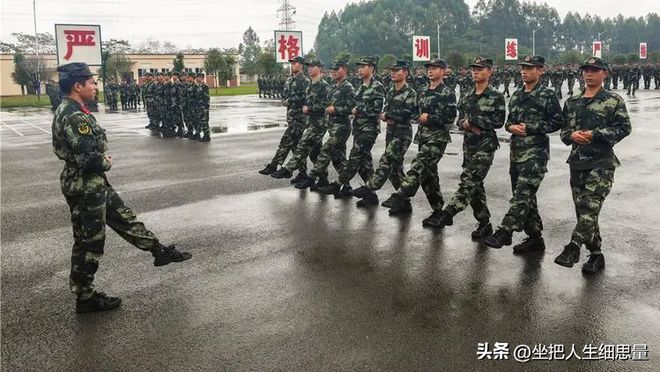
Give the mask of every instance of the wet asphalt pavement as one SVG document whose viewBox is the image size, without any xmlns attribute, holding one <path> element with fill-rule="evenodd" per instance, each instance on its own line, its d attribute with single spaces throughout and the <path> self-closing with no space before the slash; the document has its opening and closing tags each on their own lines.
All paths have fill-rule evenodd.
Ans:
<svg viewBox="0 0 660 372">
<path fill-rule="evenodd" d="M 75 315 L 73 297 L 68 291 L 69 259 L 72 241 L 68 209 L 58 187 L 62 164 L 52 153 L 49 130 L 52 116 L 48 110 L 2 110 L 1 140 L 2 268 L 2 369 L 8 371 L 168 371 L 201 370 L 217 371 L 322 370 L 361 371 L 499 370 L 660 371 L 660 255 L 656 243 L 660 234 L 658 185 L 660 178 L 660 91 L 639 91 L 636 98 L 626 98 L 634 132 L 614 149 L 622 162 L 600 218 L 607 267 L 600 275 L 585 278 L 579 269 L 587 254 L 572 270 L 552 263 L 570 237 L 575 219 L 568 180 L 567 149 L 553 134 L 549 171 L 538 194 L 540 210 L 545 226 L 546 252 L 526 257 L 513 256 L 511 248 L 490 249 L 469 240 L 475 223 L 469 208 L 455 218 L 454 225 L 439 233 L 420 226 L 430 209 L 422 190 L 413 200 L 413 213 L 408 217 L 389 217 L 385 208 L 358 209 L 354 200 L 342 200 L 292 188 L 287 180 L 276 180 L 256 173 L 272 156 L 283 130 L 284 109 L 275 102 L 251 96 L 213 99 L 211 117 L 214 134 L 209 145 L 182 139 L 159 139 L 145 130 L 145 112 L 100 113 L 96 116 L 108 132 L 114 164 L 107 177 L 123 198 L 165 243 L 173 242 L 194 255 L 189 262 L 154 268 L 150 255 L 136 249 L 110 231 L 96 281 L 98 289 L 124 298 L 121 309 L 101 314 Z M 504 216 L 510 196 L 507 143 L 502 144 L 485 184 L 494 225 Z M 461 168 L 461 137 L 455 134 L 439 167 L 443 192 L 448 199 L 456 189 Z M 567 357 L 573 345 L 578 353 L 569 360 L 514 362 L 514 347 L 562 344 Z M 576 357 L 608 357 L 608 347 L 645 343 L 649 360 L 587 361 Z M 508 360 L 478 360 L 478 343 L 508 343 Z M 384 149 L 382 134 L 373 152 L 377 160 Z M 378 194 L 383 201 L 393 190 L 389 183 Z M 417 151 L 414 144 L 406 155 L 406 169 Z M 514 235 L 514 244 L 524 236 Z"/>
</svg>

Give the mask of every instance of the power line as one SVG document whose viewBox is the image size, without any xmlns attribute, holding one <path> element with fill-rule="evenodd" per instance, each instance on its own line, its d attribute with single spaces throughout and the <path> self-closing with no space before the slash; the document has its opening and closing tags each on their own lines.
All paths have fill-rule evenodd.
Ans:
<svg viewBox="0 0 660 372">
<path fill-rule="evenodd" d="M 277 10 L 278 14 L 280 20 L 279 25 L 284 27 L 284 30 L 289 30 L 295 27 L 295 22 L 292 16 L 296 14 L 296 8 L 291 5 L 289 0 L 281 0 L 282 4 Z"/>
</svg>

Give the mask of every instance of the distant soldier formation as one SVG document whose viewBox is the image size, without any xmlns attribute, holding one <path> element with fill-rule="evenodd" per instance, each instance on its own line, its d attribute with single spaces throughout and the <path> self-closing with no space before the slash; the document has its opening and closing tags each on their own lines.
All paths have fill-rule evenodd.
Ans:
<svg viewBox="0 0 660 372">
<path fill-rule="evenodd" d="M 136 109 L 141 105 L 142 98 L 141 97 L 141 88 L 134 80 L 119 82 L 114 78 L 110 78 L 108 82 L 105 86 L 105 101 L 110 110 L 118 110 L 120 104 L 121 110 Z"/>
<path fill-rule="evenodd" d="M 164 137 L 174 137 L 185 138 L 202 142 L 210 142 L 209 114 L 210 104 L 209 88 L 204 81 L 205 75 L 201 73 L 191 73 L 168 72 L 166 73 L 147 73 L 141 90 L 149 121 L 146 128 L 159 133 Z"/>
</svg>

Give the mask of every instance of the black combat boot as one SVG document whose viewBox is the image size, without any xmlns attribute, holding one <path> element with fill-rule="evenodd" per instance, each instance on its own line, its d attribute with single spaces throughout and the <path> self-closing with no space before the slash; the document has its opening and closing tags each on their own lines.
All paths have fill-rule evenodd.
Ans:
<svg viewBox="0 0 660 372">
<path fill-rule="evenodd" d="M 541 251 L 545 250 L 544 239 L 539 234 L 534 236 L 530 236 L 526 238 L 520 243 L 514 246 L 513 249 L 514 254 L 522 254 L 535 251 Z"/>
<path fill-rule="evenodd" d="M 296 177 L 292 178 L 290 181 L 290 183 L 295 185 L 295 184 L 300 182 L 309 177 L 305 171 L 299 171 Z"/>
<path fill-rule="evenodd" d="M 341 187 L 341 185 L 337 182 L 333 182 L 325 186 L 321 187 L 320 187 L 318 191 L 324 194 L 331 195 L 335 195 L 340 191 Z"/>
<path fill-rule="evenodd" d="M 205 135 L 198 141 L 201 142 L 210 142 L 211 140 L 211 139 L 209 135 Z"/>
<path fill-rule="evenodd" d="M 484 244 L 489 247 L 494 248 L 500 248 L 505 245 L 509 246 L 512 242 L 511 237 L 512 239 L 512 232 L 506 230 L 501 228 L 499 228 L 495 233 L 491 234 L 484 239 Z M 473 238 L 474 240 L 474 235 Z"/>
<path fill-rule="evenodd" d="M 188 252 L 182 252 L 176 249 L 174 245 L 168 246 L 162 246 L 156 250 L 151 252 L 154 257 L 154 266 L 163 266 L 173 262 L 181 262 L 190 259 L 192 256 L 192 254 Z"/>
<path fill-rule="evenodd" d="M 412 208 L 411 203 L 409 198 L 405 198 L 401 196 L 397 193 L 395 193 L 389 198 L 392 199 L 391 206 L 389 212 L 390 216 L 410 214 L 412 212 Z"/>
<path fill-rule="evenodd" d="M 320 189 L 321 188 L 329 185 L 329 180 L 328 182 L 327 178 L 319 178 L 317 182 L 314 185 L 310 186 L 310 190 L 313 191 L 319 191 Z"/>
<path fill-rule="evenodd" d="M 381 206 L 387 208 L 392 208 L 396 202 L 397 201 L 396 198 L 399 197 L 400 193 L 399 195 L 397 192 L 395 192 L 387 199 L 381 203 Z"/>
<path fill-rule="evenodd" d="M 79 298 L 76 302 L 76 313 L 82 313 L 97 312 L 109 310 L 119 307 L 121 303 L 121 298 L 115 297 L 108 297 L 105 293 L 101 292 L 94 292 L 91 297 L 83 300 Z"/>
<path fill-rule="evenodd" d="M 356 206 L 360 208 L 367 207 L 374 205 L 378 205 L 379 199 L 378 201 L 378 196 L 374 193 L 372 192 L 371 194 L 367 195 L 363 198 L 357 202 Z"/>
<path fill-rule="evenodd" d="M 423 220 L 422 223 L 423 226 L 427 226 L 427 225 L 431 220 L 438 219 L 440 216 L 442 212 L 442 210 L 436 210 L 438 211 L 433 211 L 431 215 Z"/>
<path fill-rule="evenodd" d="M 271 177 L 273 178 L 280 179 L 287 178 L 287 179 L 292 177 L 292 172 L 285 168 L 286 167 L 281 167 L 280 169 L 270 174 Z"/>
<path fill-rule="evenodd" d="M 579 262 L 580 254 L 580 248 L 574 243 L 572 242 L 565 246 L 563 251 L 560 255 L 556 257 L 554 262 L 562 266 L 568 267 L 572 267 L 575 263 Z"/>
<path fill-rule="evenodd" d="M 453 225 L 453 216 L 446 211 L 442 211 L 434 218 L 429 217 L 423 224 L 423 226 L 441 229 L 445 227 L 445 226 L 449 226 Z"/>
<path fill-rule="evenodd" d="M 353 191 L 353 196 L 354 196 L 358 198 L 364 198 L 374 194 L 373 192 L 370 188 L 365 185 L 363 185 Z"/>
<path fill-rule="evenodd" d="M 266 175 L 270 175 L 277 171 L 277 165 L 275 164 L 270 163 L 266 165 L 262 170 L 258 171 L 259 174 Z"/>
<path fill-rule="evenodd" d="M 353 196 L 353 190 L 350 184 L 347 184 L 343 185 L 340 191 L 336 194 L 335 195 L 336 198 L 349 198 Z"/>
<path fill-rule="evenodd" d="M 315 179 L 312 177 L 306 177 L 299 182 L 295 184 L 294 183 L 294 187 L 303 190 L 301 189 L 306 189 L 312 187 L 315 183 Z"/>
<path fill-rule="evenodd" d="M 597 253 L 595 254 L 593 253 L 589 255 L 589 260 L 583 264 L 582 268 L 582 272 L 586 274 L 595 274 L 600 271 L 605 267 L 605 262 L 603 253 Z"/>
<path fill-rule="evenodd" d="M 471 237 L 473 241 L 481 241 L 492 234 L 493 232 L 492 227 L 490 223 L 485 224 L 479 223 L 476 229 L 471 233 Z M 509 238 L 507 246 L 511 244 L 511 236 L 509 233 Z"/>
</svg>

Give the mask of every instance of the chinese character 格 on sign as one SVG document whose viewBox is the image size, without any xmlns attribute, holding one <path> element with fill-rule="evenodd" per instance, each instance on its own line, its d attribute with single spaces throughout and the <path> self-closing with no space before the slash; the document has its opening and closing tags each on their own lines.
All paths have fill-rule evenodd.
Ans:
<svg viewBox="0 0 660 372">
<path fill-rule="evenodd" d="M 430 61 L 430 36 L 413 36 L 413 61 Z"/>
<path fill-rule="evenodd" d="M 518 40 L 514 38 L 509 38 L 505 39 L 505 59 L 508 60 L 517 60 L 518 58 Z"/>
<path fill-rule="evenodd" d="M 275 31 L 276 52 L 276 63 L 285 63 L 298 56 L 302 56 L 302 31 Z"/>
</svg>

